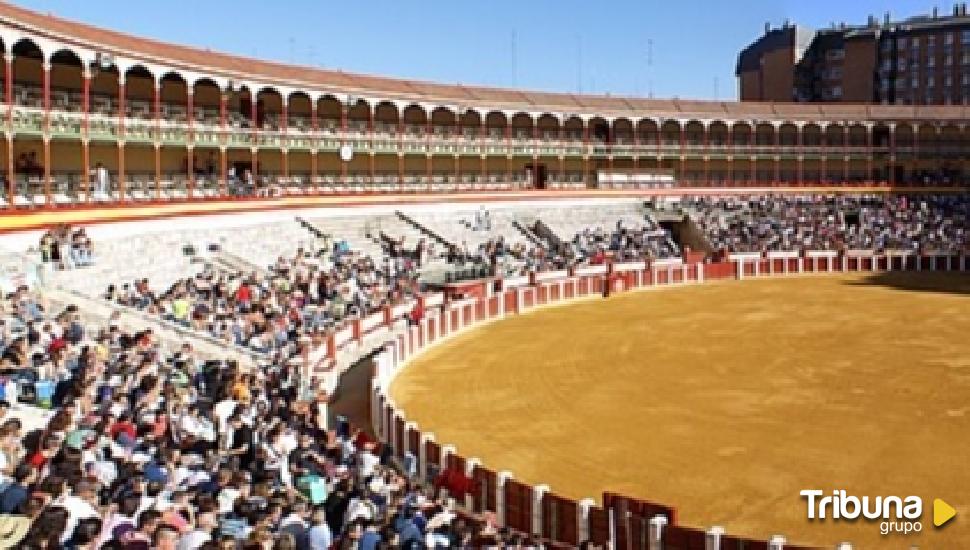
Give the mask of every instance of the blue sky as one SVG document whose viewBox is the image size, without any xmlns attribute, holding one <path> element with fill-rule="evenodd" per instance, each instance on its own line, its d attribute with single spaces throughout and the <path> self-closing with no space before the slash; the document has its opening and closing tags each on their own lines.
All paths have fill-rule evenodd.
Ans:
<svg viewBox="0 0 970 550">
<path fill-rule="evenodd" d="M 953 4 L 910 0 L 699 1 L 611 0 L 344 0 L 286 0 L 268 3 L 264 0 L 133 0 L 12 0 L 25 7 L 142 36 L 261 58 L 367 73 L 432 80 L 570 92 L 590 92 L 640 96 L 734 99 L 737 92 L 733 73 L 737 52 L 761 33 L 767 20 L 778 26 L 786 19 L 818 29 L 834 22 L 864 23 L 868 15 L 891 12 L 895 18 L 930 12 L 935 4 L 946 14 Z"/>
</svg>

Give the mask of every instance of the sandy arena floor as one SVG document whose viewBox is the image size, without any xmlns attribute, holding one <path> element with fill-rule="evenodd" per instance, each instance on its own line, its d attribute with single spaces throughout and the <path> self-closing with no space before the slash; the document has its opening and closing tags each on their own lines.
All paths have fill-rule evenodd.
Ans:
<svg viewBox="0 0 970 550">
<path fill-rule="evenodd" d="M 815 276 L 719 283 L 633 293 L 542 310 L 485 326 L 436 347 L 414 361 L 393 384 L 392 396 L 423 429 L 435 432 L 438 442 L 454 443 L 464 456 L 477 456 L 492 469 L 512 471 L 518 479 L 549 484 L 555 492 L 571 497 L 599 497 L 604 489 L 677 506 L 682 524 L 698 526 L 723 525 L 729 532 L 749 536 L 787 535 L 789 541 L 828 546 L 847 539 L 858 547 L 970 549 L 970 275 L 910 274 Z M 881 537 L 878 523 L 807 521 L 802 489 L 845 490 L 857 496 L 920 495 L 923 499 L 923 532 L 919 535 Z M 932 500 L 937 496 L 958 508 L 956 519 L 939 531 L 932 526 Z"/>
</svg>

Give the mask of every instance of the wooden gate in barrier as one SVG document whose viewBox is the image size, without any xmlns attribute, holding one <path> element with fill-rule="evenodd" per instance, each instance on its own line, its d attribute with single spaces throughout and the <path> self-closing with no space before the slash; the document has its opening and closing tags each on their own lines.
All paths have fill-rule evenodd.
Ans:
<svg viewBox="0 0 970 550">
<path fill-rule="evenodd" d="M 579 544 L 578 521 L 578 514 L 579 508 L 576 502 L 551 493 L 545 493 L 542 499 L 542 523 L 541 536 L 546 539 L 575 546 Z"/>
<path fill-rule="evenodd" d="M 505 525 L 510 528 L 521 532 L 528 533 L 532 533 L 532 496 L 533 492 L 531 486 L 524 484 L 513 479 L 510 479 L 505 482 L 504 488 L 505 506 Z"/>
</svg>

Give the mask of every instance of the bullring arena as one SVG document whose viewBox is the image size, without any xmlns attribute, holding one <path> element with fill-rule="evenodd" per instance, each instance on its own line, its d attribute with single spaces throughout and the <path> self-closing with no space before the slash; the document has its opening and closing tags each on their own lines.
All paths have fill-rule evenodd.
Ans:
<svg viewBox="0 0 970 550">
<path fill-rule="evenodd" d="M 783 531 L 791 542 L 814 543 L 851 539 L 862 548 L 876 548 L 882 538 L 876 525 L 865 522 L 821 525 L 809 523 L 798 491 L 808 488 L 842 488 L 856 494 L 919 494 L 927 502 L 940 495 L 958 495 L 970 482 L 965 466 L 970 389 L 969 278 L 961 274 L 855 274 L 813 275 L 661 288 L 539 310 L 463 333 L 415 358 L 393 384 L 390 394 L 408 418 L 491 467 L 510 470 L 528 484 L 546 483 L 559 494 L 576 499 L 608 491 L 677 505 L 679 521 L 689 525 L 722 525 L 729 531 L 764 539 Z M 956 549 L 970 543 L 967 525 L 955 525 L 933 543 Z"/>
<path fill-rule="evenodd" d="M 470 548 L 655 550 L 970 549 L 970 442 L 970 106 L 924 105 L 658 99 L 442 84 L 283 64 L 132 36 L 0 2 L 0 545 L 35 550 L 66 547 L 132 550 Z M 899 521 L 808 521 L 803 489 L 863 497 L 919 497 L 923 509 Z M 943 52 L 955 45 L 952 33 L 938 37 Z M 968 57 L 969 27 L 957 42 Z M 911 533 L 880 534 L 898 523 Z"/>
</svg>

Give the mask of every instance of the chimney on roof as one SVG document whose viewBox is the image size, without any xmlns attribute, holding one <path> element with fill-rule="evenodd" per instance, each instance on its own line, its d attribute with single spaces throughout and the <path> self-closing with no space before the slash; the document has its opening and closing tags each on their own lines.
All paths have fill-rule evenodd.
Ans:
<svg viewBox="0 0 970 550">
<path fill-rule="evenodd" d="M 960 5 L 955 3 L 953 6 L 953 16 L 959 16 L 960 14 Z"/>
<path fill-rule="evenodd" d="M 769 21 L 766 21 L 764 26 L 764 30 L 765 34 L 768 34 L 771 30 L 771 25 Z"/>
<path fill-rule="evenodd" d="M 791 23 L 790 19 L 785 19 L 783 24 L 783 28 L 786 29 L 790 28 L 791 27 Z"/>
<path fill-rule="evenodd" d="M 937 6 L 934 6 L 932 10 L 932 17 L 933 19 L 937 19 L 939 15 Z"/>
<path fill-rule="evenodd" d="M 886 26 L 890 25 L 891 21 L 891 13 L 887 11 L 884 16 L 884 22 Z"/>
</svg>

